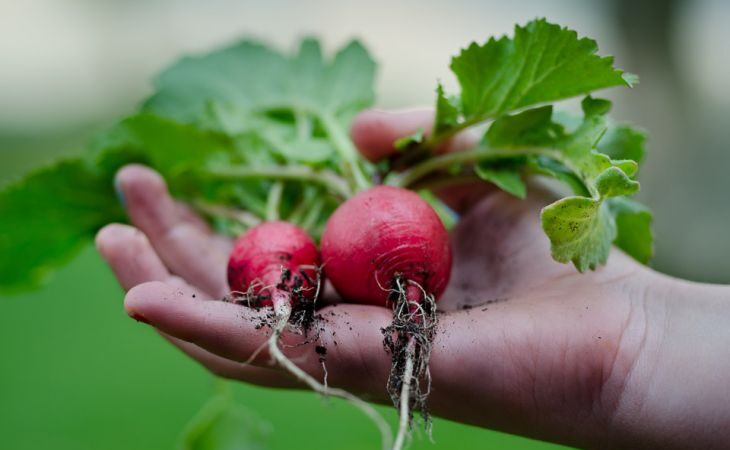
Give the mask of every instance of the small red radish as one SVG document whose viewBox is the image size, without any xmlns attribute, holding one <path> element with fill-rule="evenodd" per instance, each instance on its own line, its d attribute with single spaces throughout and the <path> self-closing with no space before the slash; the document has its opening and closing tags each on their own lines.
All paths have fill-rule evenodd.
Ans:
<svg viewBox="0 0 730 450">
<path fill-rule="evenodd" d="M 273 306 L 275 317 L 271 324 L 272 333 L 266 343 L 270 354 L 274 361 L 312 389 L 322 395 L 343 398 L 358 408 L 371 419 L 380 430 L 384 450 L 390 447 L 392 440 L 389 426 L 372 406 L 345 390 L 331 387 L 323 384 L 301 369 L 284 355 L 278 344 L 281 335 L 289 323 L 293 308 L 299 308 L 306 314 L 314 314 L 314 303 L 319 295 L 321 282 L 319 270 L 320 264 L 319 254 L 313 240 L 304 230 L 290 223 L 276 220 L 265 222 L 250 229 L 238 238 L 230 255 L 228 265 L 228 281 L 233 297 L 237 302 L 257 307 Z M 250 359 L 257 355 L 257 350 Z M 308 323 L 307 318 L 301 322 Z"/>
<path fill-rule="evenodd" d="M 228 266 L 228 280 L 231 291 L 241 294 L 247 294 L 247 299 L 255 306 L 270 306 L 281 301 L 296 302 L 300 300 L 315 300 L 318 290 L 316 283 L 318 276 L 317 270 L 320 264 L 319 256 L 315 243 L 304 230 L 292 224 L 281 221 L 269 221 L 253 227 L 238 238 L 230 255 Z"/>
<path fill-rule="evenodd" d="M 340 206 L 329 219 L 322 237 L 321 247 L 325 273 L 338 292 L 348 301 L 385 306 L 393 299 L 390 291 L 398 279 L 412 283 L 406 287 L 410 301 L 418 301 L 423 294 L 416 284 L 436 299 L 442 294 L 449 280 L 452 258 L 449 237 L 440 219 L 431 206 L 414 192 L 390 186 L 377 186 L 358 194 Z"/>
<path fill-rule="evenodd" d="M 384 329 L 384 344 L 392 356 L 392 366 L 387 388 L 393 402 L 400 411 L 399 429 L 393 449 L 402 449 L 414 409 L 419 411 L 429 425 L 426 401 L 430 387 L 429 357 L 437 323 L 435 302 L 445 289 L 449 279 L 452 261 L 449 236 L 441 220 L 429 204 L 414 192 L 390 186 L 376 186 L 356 195 L 338 207 L 327 222 L 322 238 L 321 247 L 325 273 L 339 294 L 349 301 L 384 306 L 392 306 L 394 317 L 392 324 Z"/>
</svg>

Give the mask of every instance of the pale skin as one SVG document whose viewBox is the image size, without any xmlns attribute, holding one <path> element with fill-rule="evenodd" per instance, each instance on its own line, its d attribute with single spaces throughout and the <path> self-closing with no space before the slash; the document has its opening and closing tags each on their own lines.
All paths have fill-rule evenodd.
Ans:
<svg viewBox="0 0 730 450">
<path fill-rule="evenodd" d="M 437 306 L 443 313 L 431 359 L 432 389 L 429 404 L 432 414 L 456 421 L 584 448 L 609 449 L 718 449 L 730 447 L 730 286 L 698 284 L 665 276 L 639 264 L 615 248 L 606 266 L 584 275 L 551 259 L 548 242 L 539 224 L 539 210 L 550 198 L 536 188 L 526 202 L 482 186 L 465 186 L 441 195 L 463 218 L 452 234 L 454 261 L 450 285 Z M 142 166 L 127 166 L 116 177 L 133 226 L 111 224 L 99 232 L 96 245 L 127 293 L 124 304 L 127 314 L 156 328 L 164 337 L 218 376 L 260 385 L 285 388 L 303 387 L 278 367 L 271 367 L 268 352 L 263 351 L 248 365 L 243 365 L 267 339 L 267 328 L 255 329 L 257 312 L 234 304 L 217 301 L 227 293 L 226 264 L 232 241 L 217 235 L 199 218 L 170 197 L 161 176 Z M 390 323 L 391 313 L 385 308 L 340 303 L 323 309 L 325 331 L 319 336 L 327 351 L 328 382 L 376 402 L 386 402 L 385 386 L 391 359 L 383 349 L 380 329 Z M 431 111 L 384 112 L 367 110 L 354 120 L 352 138 L 364 155 L 374 160 L 390 155 L 394 140 L 430 123 Z M 283 350 L 296 364 L 320 380 L 323 374 L 313 343 Z M 470 136 L 458 136 L 444 151 L 457 151 L 469 144 Z M 284 335 L 284 343 L 301 342 L 299 335 Z M 330 290 L 327 302 L 339 301 Z"/>
</svg>

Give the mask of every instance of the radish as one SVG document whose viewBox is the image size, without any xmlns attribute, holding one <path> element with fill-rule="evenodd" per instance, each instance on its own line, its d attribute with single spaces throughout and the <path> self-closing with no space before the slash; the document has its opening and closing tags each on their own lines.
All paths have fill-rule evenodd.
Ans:
<svg viewBox="0 0 730 450">
<path fill-rule="evenodd" d="M 305 331 L 313 319 L 315 304 L 319 296 L 321 283 L 319 254 L 314 242 L 304 230 L 295 225 L 282 221 L 275 220 L 262 223 L 251 228 L 236 240 L 228 262 L 228 280 L 232 295 L 228 299 L 253 307 L 274 307 L 274 321 L 271 325 L 272 333 L 266 343 L 273 360 L 316 392 L 345 399 L 363 411 L 380 429 L 384 448 L 389 448 L 391 440 L 390 429 L 374 408 L 356 396 L 344 390 L 329 387 L 326 383 L 326 369 L 321 359 L 325 375 L 325 384 L 321 383 L 301 369 L 285 356 L 279 347 L 278 341 L 293 315 L 297 316 L 294 324 Z M 256 350 L 249 361 L 259 354 Z"/>
<path fill-rule="evenodd" d="M 389 186 L 376 186 L 356 195 L 341 205 L 328 220 L 321 241 L 321 248 L 325 273 L 337 291 L 348 301 L 393 307 L 394 322 L 384 329 L 385 345 L 392 355 L 392 368 L 387 387 L 392 400 L 400 412 L 400 425 L 394 448 L 401 449 L 414 409 L 420 411 L 428 427 L 429 422 L 426 401 L 430 387 L 429 358 L 436 325 L 436 301 L 444 290 L 449 280 L 452 259 L 448 233 L 438 216 L 428 203 L 412 191 Z"/>
<path fill-rule="evenodd" d="M 318 278 L 319 256 L 316 245 L 304 230 L 292 224 L 281 221 L 269 221 L 253 227 L 237 239 L 228 261 L 228 283 L 232 292 L 239 293 L 252 306 L 272 306 L 295 303 L 316 301 L 319 291 Z"/>
</svg>

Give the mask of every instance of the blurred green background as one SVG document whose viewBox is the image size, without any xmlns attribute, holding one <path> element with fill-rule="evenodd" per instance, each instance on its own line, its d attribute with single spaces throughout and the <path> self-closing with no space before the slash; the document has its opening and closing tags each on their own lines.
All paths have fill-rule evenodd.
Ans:
<svg viewBox="0 0 730 450">
<path fill-rule="evenodd" d="M 635 90 L 606 93 L 617 101 L 613 116 L 643 125 L 651 134 L 649 158 L 643 171 L 641 199 L 655 211 L 656 255 L 654 266 L 663 272 L 700 281 L 730 282 L 726 255 L 730 254 L 728 193 L 730 189 L 727 118 L 730 111 L 730 61 L 722 56 L 728 44 L 730 4 L 721 0 L 511 1 L 400 1 L 372 0 L 365 2 L 271 0 L 267 2 L 170 0 L 135 1 L 87 0 L 0 0 L 0 184 L 4 184 L 28 169 L 81 149 L 95 129 L 132 110 L 149 91 L 151 76 L 183 53 L 203 51 L 243 35 L 258 37 L 287 49 L 302 35 L 318 35 L 330 49 L 355 36 L 363 39 L 379 62 L 378 91 L 381 107 L 430 104 L 437 77 L 453 84 L 448 74 L 448 57 L 468 42 L 511 31 L 512 25 L 541 15 L 599 40 L 602 54 L 616 54 L 618 65 L 640 75 L 642 82 Z M 0 298 L 0 449 L 173 449 L 178 445 L 180 433 L 214 390 L 213 378 L 142 325 L 128 319 L 121 308 L 122 293 L 94 251 L 89 248 L 38 292 Z M 312 394 L 270 390 L 241 385 L 234 388 L 235 398 L 249 409 L 242 422 L 269 430 L 265 449 L 309 449 L 376 448 L 377 436 L 358 412 L 336 401 L 326 403 Z M 434 426 L 434 444 L 417 437 L 414 449 L 465 448 L 551 449 L 555 446 L 438 420 Z M 243 434 L 261 432 L 243 427 Z"/>
</svg>

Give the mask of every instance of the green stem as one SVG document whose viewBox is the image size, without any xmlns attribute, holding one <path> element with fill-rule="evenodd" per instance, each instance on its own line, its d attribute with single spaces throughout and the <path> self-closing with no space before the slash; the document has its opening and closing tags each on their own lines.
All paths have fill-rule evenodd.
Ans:
<svg viewBox="0 0 730 450">
<path fill-rule="evenodd" d="M 216 377 L 214 387 L 214 393 L 206 402 L 186 426 L 179 445 L 179 450 L 190 450 L 196 447 L 197 442 L 203 434 L 214 425 L 214 424 L 225 412 L 229 408 L 233 401 L 233 395 L 231 383 Z"/>
<path fill-rule="evenodd" d="M 305 112 L 300 109 L 296 109 L 294 112 L 297 135 L 298 140 L 304 141 L 310 138 L 312 133 L 312 125 L 310 117 L 305 114 Z"/>
<path fill-rule="evenodd" d="M 411 190 L 420 190 L 424 189 L 432 191 L 436 191 L 443 188 L 472 183 L 483 182 L 483 179 L 475 175 L 458 175 L 444 178 L 440 178 L 432 180 L 427 180 L 416 182 L 409 187 Z"/>
<path fill-rule="evenodd" d="M 206 173 L 213 177 L 221 179 L 245 179 L 243 178 L 260 179 L 289 180 L 317 184 L 326 188 L 334 194 L 344 199 L 351 197 L 352 193 L 346 182 L 340 177 L 331 171 L 325 170 L 316 171 L 306 166 L 275 166 L 263 168 L 255 168 L 243 166 L 228 166 L 216 168 L 207 169 Z"/>
<path fill-rule="evenodd" d="M 360 164 L 360 157 L 357 150 L 345 132 L 333 116 L 328 113 L 320 113 L 319 118 L 323 126 L 333 145 L 342 158 L 345 171 L 351 178 L 351 181 L 355 191 L 365 190 L 373 185 L 367 178 Z"/>
<path fill-rule="evenodd" d="M 276 181 L 269 190 L 267 198 L 266 215 L 266 221 L 275 221 L 279 220 L 280 216 L 279 212 L 284 186 L 284 184 L 280 181 Z"/>
<path fill-rule="evenodd" d="M 446 169 L 455 164 L 461 164 L 474 163 L 482 161 L 495 160 L 518 156 L 541 155 L 556 159 L 561 161 L 561 156 L 559 152 L 551 149 L 537 148 L 507 149 L 502 150 L 481 146 L 468 151 L 448 153 L 428 159 L 420 163 L 401 173 L 391 173 L 386 177 L 385 184 L 403 187 L 409 187 L 429 174 L 435 171 Z"/>
<path fill-rule="evenodd" d="M 421 147 L 428 149 L 433 149 L 462 131 L 466 129 L 492 119 L 491 117 L 475 117 L 458 124 L 438 134 L 431 134 L 423 143 Z"/>
<path fill-rule="evenodd" d="M 210 203 L 202 200 L 195 200 L 192 205 L 198 210 L 206 215 L 222 217 L 235 221 L 247 228 L 255 226 L 261 223 L 261 219 L 255 215 L 247 211 Z"/>
<path fill-rule="evenodd" d="M 310 186 L 304 186 L 301 198 L 286 219 L 288 222 L 300 225 L 306 212 L 311 209 L 310 206 L 317 196 L 321 194 L 318 187 Z"/>
<path fill-rule="evenodd" d="M 319 217 L 324 206 L 325 202 L 324 198 L 322 196 L 318 196 L 314 201 L 303 219 L 301 223 L 302 228 L 309 231 L 316 224 Z"/>
</svg>

